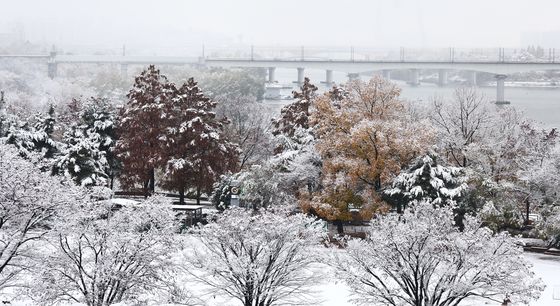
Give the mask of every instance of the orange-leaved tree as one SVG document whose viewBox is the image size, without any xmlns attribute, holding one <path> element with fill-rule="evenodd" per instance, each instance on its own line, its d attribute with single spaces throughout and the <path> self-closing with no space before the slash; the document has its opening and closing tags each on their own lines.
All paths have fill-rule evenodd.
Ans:
<svg viewBox="0 0 560 306">
<path fill-rule="evenodd" d="M 317 140 L 316 147 L 322 159 L 322 188 L 311 197 L 302 201 L 303 208 L 330 220 L 345 221 L 355 219 L 353 212 L 359 213 L 362 218 L 369 219 L 373 213 L 388 208 L 381 199 L 380 192 L 393 178 L 417 156 L 426 152 L 433 142 L 433 132 L 427 120 L 416 120 L 405 104 L 400 99 L 400 89 L 384 79 L 376 77 L 367 82 L 357 81 L 350 82 L 343 88 L 335 88 L 322 96 L 317 98 L 311 120 Z"/>
</svg>

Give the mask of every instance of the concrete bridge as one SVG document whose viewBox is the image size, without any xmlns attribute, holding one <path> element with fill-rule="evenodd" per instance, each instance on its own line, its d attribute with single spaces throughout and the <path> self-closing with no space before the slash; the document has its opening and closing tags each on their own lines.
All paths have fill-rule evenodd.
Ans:
<svg viewBox="0 0 560 306">
<path fill-rule="evenodd" d="M 333 71 L 347 73 L 349 79 L 356 79 L 362 74 L 369 74 L 373 71 L 381 71 L 385 78 L 390 79 L 392 70 L 408 70 L 410 85 L 419 85 L 419 70 L 438 70 L 438 84 L 443 87 L 447 82 L 447 75 L 449 70 L 469 71 L 469 84 L 476 85 L 477 73 L 481 72 L 494 74 L 497 82 L 496 103 L 507 103 L 504 96 L 504 82 L 509 74 L 521 72 L 560 70 L 560 62 L 556 62 L 554 49 L 548 50 L 548 57 L 527 60 L 513 56 L 517 50 L 489 49 L 481 53 L 480 49 L 456 50 L 452 48 L 440 50 L 424 50 L 424 55 L 418 50 L 405 51 L 404 47 L 400 49 L 396 58 L 397 51 L 387 51 L 369 50 L 369 53 L 359 53 L 352 47 L 349 52 L 342 53 L 342 58 L 329 53 L 333 49 L 318 49 L 311 52 L 303 47 L 293 50 L 278 48 L 258 52 L 251 46 L 250 52 L 235 50 L 223 49 L 218 52 L 212 51 L 205 55 L 204 50 L 201 57 L 139 56 L 122 55 L 62 55 L 54 51 L 46 55 L 0 55 L 0 58 L 23 58 L 43 61 L 47 64 L 49 77 L 53 78 L 57 76 L 58 64 L 120 64 L 122 76 L 127 76 L 128 65 L 182 65 L 197 64 L 212 67 L 234 68 L 232 67 L 263 68 L 268 69 L 268 82 L 276 82 L 275 72 L 277 67 L 297 70 L 297 83 L 302 84 L 306 69 L 325 69 L 325 82 L 329 87 L 333 82 Z"/>
<path fill-rule="evenodd" d="M 46 62 L 48 69 L 48 75 L 51 79 L 57 77 L 58 73 L 58 66 L 64 64 L 115 64 L 120 65 L 121 73 L 125 78 L 128 74 L 128 65 L 148 65 L 152 64 L 157 65 L 183 65 L 196 64 L 200 63 L 200 57 L 162 56 L 156 56 L 104 55 L 59 55 L 55 52 L 52 52 L 48 55 L 0 55 L 0 59 L 4 58 L 11 59 L 28 59 Z"/>
<path fill-rule="evenodd" d="M 534 62 L 498 61 L 487 62 L 483 61 L 378 61 L 324 60 L 292 60 L 272 59 L 268 60 L 242 59 L 233 59 L 205 58 L 204 65 L 212 67 L 223 67 L 227 68 L 240 67 L 264 68 L 268 69 L 268 82 L 275 82 L 275 68 L 289 68 L 297 70 L 297 82 L 302 84 L 306 69 L 325 69 L 325 84 L 333 84 L 333 71 L 348 73 L 349 79 L 357 79 L 360 74 L 372 71 L 381 71 L 385 78 L 390 79 L 391 71 L 396 70 L 410 70 L 409 84 L 414 85 L 419 85 L 419 70 L 429 69 L 438 71 L 438 84 L 443 87 L 447 82 L 447 74 L 449 70 L 470 71 L 469 84 L 477 85 L 476 78 L 477 72 L 481 72 L 494 74 L 497 82 L 496 103 L 509 103 L 505 100 L 504 91 L 504 83 L 509 73 L 554 70 L 560 70 L 560 62 Z"/>
</svg>

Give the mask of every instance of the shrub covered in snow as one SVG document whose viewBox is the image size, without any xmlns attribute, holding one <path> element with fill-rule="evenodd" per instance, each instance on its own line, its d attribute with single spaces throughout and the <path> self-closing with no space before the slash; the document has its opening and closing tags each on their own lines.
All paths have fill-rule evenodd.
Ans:
<svg viewBox="0 0 560 306">
<path fill-rule="evenodd" d="M 64 223 L 57 226 L 56 235 L 51 238 L 51 244 L 43 250 L 42 264 L 33 282 L 28 285 L 31 290 L 28 294 L 37 301 L 54 303 L 68 301 L 83 303 L 89 306 L 103 306 L 134 300 L 141 294 L 159 289 L 166 286 L 164 276 L 173 267 L 167 256 L 172 253 L 174 232 L 173 214 L 166 200 L 158 197 L 152 197 L 137 206 L 124 206 L 115 212 L 110 205 L 104 205 L 99 202 L 88 203 L 74 211 L 74 215 Z"/>
<path fill-rule="evenodd" d="M 430 203 L 420 203 L 401 214 L 390 214 L 373 220 L 365 240 L 352 239 L 343 241 L 346 252 L 333 252 L 332 263 L 349 286 L 354 294 L 354 301 L 363 305 L 429 305 L 434 306 L 457 305 L 473 297 L 477 301 L 486 299 L 501 302 L 508 299 L 515 303 L 527 304 L 532 300 L 537 300 L 544 286 L 539 279 L 535 279 L 530 264 L 522 255 L 522 250 L 507 233 L 493 234 L 491 230 L 481 226 L 480 219 L 467 216 L 462 233 L 454 224 L 453 211 L 449 206 L 437 208 Z"/>
<path fill-rule="evenodd" d="M 301 214 L 289 215 L 281 211 L 230 209 L 226 211 L 214 221 L 205 226 L 198 227 L 194 232 L 199 242 L 187 249 L 192 253 L 186 254 L 184 270 L 214 293 L 238 300 L 241 304 L 257 306 L 290 305 L 300 305 L 310 303 L 310 293 L 309 288 L 317 282 L 319 275 L 311 269 L 316 259 L 313 255 L 313 248 L 319 245 L 323 236 L 321 226 L 313 219 Z"/>
<path fill-rule="evenodd" d="M 42 241 L 46 234 L 59 225 L 58 218 L 65 216 L 74 205 L 85 197 L 82 190 L 75 187 L 72 182 L 60 181 L 60 177 L 53 177 L 48 173 L 43 172 L 30 161 L 21 157 L 19 152 L 13 145 L 0 144 L 0 289 L 13 285 L 20 280 L 20 274 L 25 272 L 34 265 L 29 259 L 37 256 L 39 251 L 34 244 L 38 241 Z M 41 157 L 34 155 L 27 156 L 34 160 Z"/>
</svg>

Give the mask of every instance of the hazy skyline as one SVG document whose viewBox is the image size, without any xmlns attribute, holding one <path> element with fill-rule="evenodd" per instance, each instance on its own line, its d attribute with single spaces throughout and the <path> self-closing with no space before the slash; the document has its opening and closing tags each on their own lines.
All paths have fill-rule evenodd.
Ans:
<svg viewBox="0 0 560 306">
<path fill-rule="evenodd" d="M 351 1 L 287 0 L 279 1 L 245 0 L 228 1 L 210 0 L 198 1 L 176 0 L 154 1 L 124 0 L 118 1 L 32 0 L 2 1 L 3 18 L 0 22 L 0 33 L 11 32 L 15 26 L 23 30 L 26 40 L 68 46 L 113 46 L 117 49 L 124 44 L 149 47 L 149 45 L 172 46 L 239 43 L 261 45 L 294 45 L 406 47 L 519 47 L 524 45 L 520 38 L 530 33 L 560 32 L 560 19 L 555 16 L 560 9 L 560 2 L 551 0 L 518 1 L 488 0 L 453 1 L 435 0 L 417 1 L 409 0 Z M 545 42 L 545 47 L 560 47 L 556 42 Z"/>
</svg>

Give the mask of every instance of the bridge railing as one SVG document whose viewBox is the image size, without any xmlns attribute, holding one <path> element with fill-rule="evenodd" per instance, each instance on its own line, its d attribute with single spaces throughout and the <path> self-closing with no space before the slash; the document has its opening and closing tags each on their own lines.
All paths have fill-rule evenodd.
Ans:
<svg viewBox="0 0 560 306">
<path fill-rule="evenodd" d="M 556 55 L 556 49 L 545 49 L 538 47 L 530 47 L 521 49 L 503 48 L 387 48 L 352 46 L 348 47 L 302 46 L 255 46 L 239 45 L 227 46 L 202 46 L 199 55 L 193 50 L 193 46 L 175 47 L 176 52 L 166 53 L 159 53 L 152 55 L 135 53 L 126 51 L 124 45 L 120 50 L 115 48 L 93 53 L 87 58 L 96 57 L 101 58 L 106 57 L 135 56 L 156 57 L 169 56 L 177 52 L 177 56 L 200 56 L 209 59 L 274 60 L 296 61 L 301 60 L 361 61 L 387 61 L 392 62 L 396 61 L 407 62 L 415 61 L 444 62 L 513 62 L 529 63 L 552 62 L 560 61 L 560 54 Z M 56 56 L 52 58 L 77 58 L 88 55 L 79 53 L 71 54 L 60 52 L 53 52 Z M 0 58 L 29 57 L 29 55 L 0 55 Z"/>
<path fill-rule="evenodd" d="M 203 55 L 205 58 L 222 59 L 265 60 L 321 60 L 344 61 L 400 61 L 404 62 L 417 61 L 434 61 L 447 62 L 452 61 L 459 62 L 463 61 L 474 62 L 521 62 L 525 63 L 542 62 L 558 62 L 555 49 L 530 48 L 523 49 L 501 48 L 386 48 L 360 47 L 314 47 L 300 46 L 288 47 L 266 46 L 247 46 L 249 47 L 225 48 L 207 48 Z"/>
</svg>

